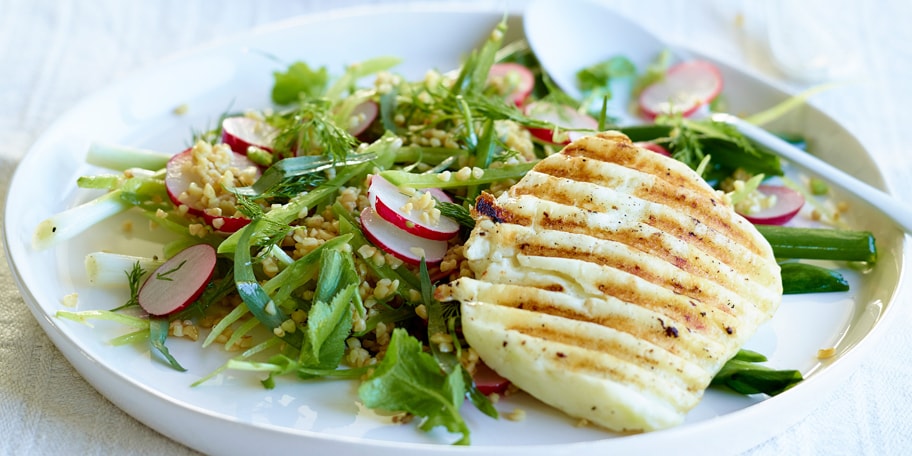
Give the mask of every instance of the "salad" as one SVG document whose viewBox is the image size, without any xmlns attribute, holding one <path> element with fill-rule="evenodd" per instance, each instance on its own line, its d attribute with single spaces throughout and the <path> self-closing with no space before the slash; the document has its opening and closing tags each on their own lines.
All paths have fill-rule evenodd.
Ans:
<svg viewBox="0 0 912 456">
<path fill-rule="evenodd" d="M 48 248 L 117 213 L 136 210 L 173 235 L 160 258 L 137 258 L 128 252 L 91 254 L 87 261 L 93 281 L 118 281 L 131 290 L 129 301 L 114 309 L 58 312 L 58 317 L 81 321 L 108 318 L 135 329 L 116 339 L 115 344 L 146 343 L 173 369 L 185 369 L 167 349 L 169 338 L 183 337 L 198 341 L 202 349 L 217 343 L 238 353 L 220 369 L 262 372 L 264 387 L 274 387 L 276 377 L 337 378 L 360 382 L 358 398 L 366 406 L 419 418 L 419 427 L 425 431 L 440 426 L 458 435 L 457 444 L 470 443 L 470 430 L 459 414 L 465 401 L 496 418 L 495 397 L 512 393 L 508 382 L 487 369 L 460 337 L 458 304 L 435 301 L 434 287 L 464 274 L 461 244 L 474 223 L 472 208 L 478 194 L 504 192 L 542 157 L 552 154 L 578 135 L 617 127 L 604 111 L 590 108 L 611 95 L 603 90 L 615 78 L 634 78 L 644 114 L 644 125 L 618 128 L 636 142 L 689 164 L 724 193 L 759 227 L 782 262 L 786 293 L 845 291 L 846 282 L 837 272 L 798 260 L 813 259 L 873 263 L 877 257 L 871 233 L 836 228 L 799 228 L 784 226 L 805 203 L 826 192 L 825 183 L 814 182 L 809 189 L 785 181 L 780 162 L 726 126 L 692 117 L 723 101 L 720 83 L 696 95 L 688 86 L 688 77 L 704 78 L 711 65 L 689 62 L 670 64 L 659 57 L 654 68 L 634 69 L 621 57 L 584 69 L 579 76 L 588 86 L 586 100 L 573 100 L 553 86 L 522 43 L 503 43 L 503 23 L 451 73 L 430 70 L 422 81 L 407 81 L 393 72 L 399 59 L 382 57 L 349 66 L 340 77 L 331 78 L 328 70 L 297 62 L 275 73 L 271 108 L 224 114 L 217 127 L 195 134 L 186 150 L 162 152 L 99 144 L 91 146 L 87 161 L 113 173 L 80 178 L 79 187 L 104 190 L 100 198 L 49 218 L 36 228 L 36 246 Z M 802 379 L 798 371 L 775 371 L 762 365 L 763 355 L 744 350 L 721 371 L 713 383 L 746 394 L 778 394 Z M 837 212 L 822 206 L 817 212 L 826 222 L 837 223 Z M 201 385 L 211 377 L 189 380 Z"/>
</svg>

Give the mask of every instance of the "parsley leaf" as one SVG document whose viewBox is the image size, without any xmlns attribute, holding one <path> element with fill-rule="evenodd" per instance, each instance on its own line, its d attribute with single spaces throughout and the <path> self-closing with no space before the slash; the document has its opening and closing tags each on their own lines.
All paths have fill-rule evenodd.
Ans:
<svg viewBox="0 0 912 456">
<path fill-rule="evenodd" d="M 409 335 L 405 329 L 399 328 L 394 330 L 385 356 L 368 379 L 358 389 L 360 400 L 368 407 L 382 410 L 407 412 L 413 415 L 426 418 L 419 428 L 426 431 L 438 426 L 443 426 L 449 431 L 463 435 L 455 444 L 466 445 L 470 443 L 469 429 L 459 412 L 465 396 L 465 384 L 461 369 L 454 369 L 448 374 L 443 372 L 433 356 L 423 351 L 421 342 Z"/>
<path fill-rule="evenodd" d="M 329 78 L 326 68 L 321 66 L 318 70 L 311 69 L 305 62 L 295 62 L 284 72 L 274 72 L 275 83 L 272 90 L 272 100 L 279 105 L 287 105 L 299 101 L 302 95 L 307 98 L 313 98 L 321 96 L 326 90 Z"/>
<path fill-rule="evenodd" d="M 609 59 L 585 68 L 577 73 L 577 78 L 581 89 L 585 92 L 607 90 L 609 83 L 612 79 L 624 77 L 636 77 L 636 67 L 628 58 L 621 56 L 616 56 Z"/>
<path fill-rule="evenodd" d="M 337 368 L 344 354 L 345 348 L 345 341 L 351 331 L 352 323 L 351 301 L 357 290 L 357 283 L 352 283 L 340 291 L 330 302 L 316 301 L 309 311 L 303 347 L 300 354 L 301 366 L 305 368 L 332 369 Z"/>
</svg>

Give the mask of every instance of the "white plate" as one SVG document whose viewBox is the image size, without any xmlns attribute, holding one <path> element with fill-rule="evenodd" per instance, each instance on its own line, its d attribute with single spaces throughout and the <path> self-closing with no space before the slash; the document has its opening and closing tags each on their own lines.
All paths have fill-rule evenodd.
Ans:
<svg viewBox="0 0 912 456">
<path fill-rule="evenodd" d="M 504 14 L 493 6 L 438 4 L 348 10 L 294 19 L 166 61 L 85 100 L 48 129 L 21 163 L 10 186 L 5 231 L 8 256 L 26 302 L 48 335 L 80 373 L 105 396 L 131 415 L 167 436 L 206 453 L 243 454 L 306 450 L 320 454 L 366 450 L 375 455 L 436 454 L 448 453 L 545 455 L 618 451 L 731 452 L 747 449 L 794 423 L 827 395 L 875 342 L 889 318 L 907 259 L 903 234 L 857 200 L 848 219 L 855 227 L 875 232 L 880 250 L 880 263 L 863 277 L 847 270 L 853 285 L 850 293 L 787 298 L 775 318 L 750 341 L 749 347 L 769 355 L 773 367 L 801 369 L 809 379 L 779 397 L 763 400 L 711 390 L 680 428 L 640 435 L 619 436 L 583 427 L 520 394 L 496 405 L 504 413 L 520 407 L 528 412 L 522 422 L 493 421 L 465 406 L 474 445 L 469 448 L 450 447 L 453 436 L 440 432 L 422 433 L 412 425 L 396 425 L 357 404 L 354 383 L 281 381 L 274 390 L 264 390 L 254 375 L 228 374 L 195 389 L 188 385 L 220 365 L 227 355 L 218 350 L 197 351 L 195 343 L 171 341 L 172 352 L 191 370 L 181 374 L 152 359 L 144 346 L 111 347 L 106 341 L 126 331 L 119 326 L 99 323 L 93 328 L 55 318 L 65 294 L 79 292 L 79 309 L 110 308 L 124 302 L 126 291 L 88 288 L 83 270 L 83 255 L 96 249 L 139 254 L 158 253 L 158 243 L 144 235 L 139 221 L 132 236 L 123 235 L 119 218 L 52 250 L 34 251 L 30 246 L 34 227 L 47 216 L 91 198 L 95 193 L 74 188 L 76 177 L 96 171 L 83 163 L 88 142 L 102 140 L 176 152 L 186 145 L 192 128 L 208 127 L 226 108 L 266 107 L 273 71 L 281 68 L 264 53 L 288 62 L 299 60 L 325 65 L 337 75 L 345 64 L 380 55 L 397 55 L 406 60 L 399 70 L 410 77 L 421 77 L 427 68 L 452 69 L 466 52 L 479 45 Z M 884 181 L 866 151 L 845 129 L 820 112 L 806 107 L 785 122 L 794 130 L 806 133 L 825 160 L 852 167 L 846 170 L 880 188 Z M 754 112 L 784 98 L 786 94 L 757 78 L 721 63 L 733 112 Z M 817 349 L 836 346 L 838 354 L 834 361 L 818 362 Z M 522 28 L 519 16 L 510 16 L 510 37 L 519 36 Z M 190 107 L 187 116 L 174 116 L 171 110 L 182 103 Z"/>
</svg>

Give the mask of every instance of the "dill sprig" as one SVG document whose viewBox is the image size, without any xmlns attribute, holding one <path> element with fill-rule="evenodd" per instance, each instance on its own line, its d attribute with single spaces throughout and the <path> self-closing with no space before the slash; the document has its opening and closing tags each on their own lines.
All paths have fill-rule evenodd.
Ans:
<svg viewBox="0 0 912 456">
<path fill-rule="evenodd" d="M 331 111 L 332 103 L 325 99 L 306 99 L 301 101 L 297 109 L 280 113 L 270 116 L 269 122 L 280 130 L 273 144 L 275 153 L 278 157 L 288 157 L 296 155 L 325 155 L 338 160 L 344 160 L 354 149 L 358 142 L 356 138 L 335 122 Z"/>
<path fill-rule="evenodd" d="M 138 306 L 138 295 L 146 273 L 145 269 L 141 266 L 139 261 L 136 261 L 129 271 L 124 271 L 127 278 L 130 294 L 128 299 L 123 305 L 111 310 L 115 311 L 134 306 Z"/>
<path fill-rule="evenodd" d="M 474 228 L 475 221 L 471 216 L 470 210 L 463 205 L 455 203 L 442 201 L 438 201 L 435 206 L 440 210 L 441 216 L 452 218 L 462 226 L 470 229 Z"/>
</svg>

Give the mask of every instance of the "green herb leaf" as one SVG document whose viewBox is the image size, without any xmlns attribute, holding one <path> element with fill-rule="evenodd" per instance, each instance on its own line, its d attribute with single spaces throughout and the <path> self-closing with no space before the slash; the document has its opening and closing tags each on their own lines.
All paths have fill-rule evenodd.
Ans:
<svg viewBox="0 0 912 456">
<path fill-rule="evenodd" d="M 425 419 L 420 428 L 427 431 L 440 425 L 451 432 L 462 434 L 456 444 L 466 445 L 470 443 L 469 429 L 459 412 L 465 396 L 465 385 L 461 369 L 448 374 L 444 373 L 433 356 L 423 351 L 421 342 L 409 335 L 405 329 L 396 328 L 393 332 L 386 354 L 373 373 L 358 389 L 359 397 L 366 407 L 395 412 L 406 412 Z"/>
<path fill-rule="evenodd" d="M 130 271 L 125 271 L 127 278 L 130 292 L 130 296 L 126 303 L 121 306 L 112 310 L 117 310 L 138 305 L 138 294 L 142 284 L 142 279 L 146 272 L 142 267 L 139 261 L 136 261 L 133 265 Z"/>
<path fill-rule="evenodd" d="M 475 225 L 475 220 L 472 218 L 470 210 L 463 205 L 450 202 L 438 201 L 435 206 L 439 209 L 442 216 L 450 217 L 462 226 L 471 230 Z"/>
<path fill-rule="evenodd" d="M 345 340 L 351 332 L 352 322 L 351 301 L 357 290 L 357 283 L 351 283 L 336 294 L 330 302 L 315 301 L 309 312 L 305 332 L 304 345 L 301 351 L 300 363 L 302 367 L 321 369 L 336 369 L 343 357 L 346 345 Z"/>
<path fill-rule="evenodd" d="M 667 48 L 660 53 L 653 62 L 649 64 L 641 76 L 636 81 L 633 92 L 636 97 L 642 90 L 651 85 L 662 80 L 664 78 L 671 63 L 671 53 Z"/>
<path fill-rule="evenodd" d="M 587 91 L 599 90 L 605 88 L 613 78 L 626 77 L 631 77 L 636 75 L 636 67 L 629 59 L 623 56 L 616 56 L 604 61 L 600 62 L 580 70 L 577 74 L 577 78 L 580 85 L 580 90 Z"/>
<path fill-rule="evenodd" d="M 312 69 L 304 62 L 295 62 L 289 66 L 285 72 L 274 72 L 275 83 L 272 90 L 272 100 L 279 105 L 289 105 L 304 98 L 319 97 L 325 92 L 328 82 L 328 73 L 324 66 L 316 70 Z"/>
<path fill-rule="evenodd" d="M 157 280 L 168 281 L 174 281 L 170 276 L 182 268 L 186 262 L 185 259 L 172 269 L 158 273 L 156 273 L 155 277 Z"/>
<path fill-rule="evenodd" d="M 184 372 L 186 369 L 178 363 L 178 362 L 170 353 L 168 349 L 165 345 L 167 339 L 169 328 L 169 320 L 165 317 L 150 317 L 150 330 L 149 339 L 150 345 L 153 351 L 158 353 L 163 356 L 170 366 L 176 370 Z"/>
<path fill-rule="evenodd" d="M 338 160 L 344 160 L 358 142 L 347 130 L 341 127 L 335 122 L 332 111 L 333 105 L 326 99 L 305 99 L 300 102 L 297 109 L 277 114 L 269 117 L 268 122 L 280 130 L 273 143 L 274 154 L 281 157 L 286 157 L 294 155 L 323 155 Z"/>
</svg>

